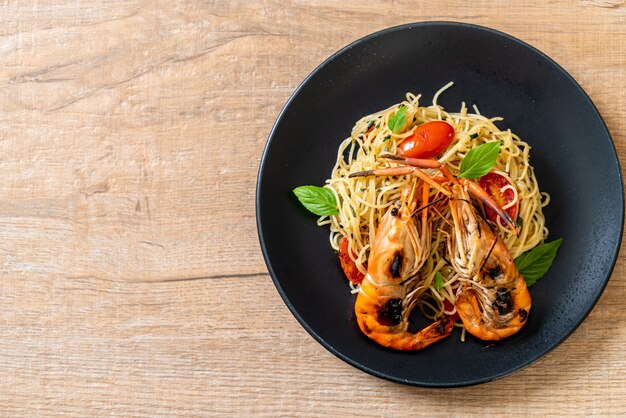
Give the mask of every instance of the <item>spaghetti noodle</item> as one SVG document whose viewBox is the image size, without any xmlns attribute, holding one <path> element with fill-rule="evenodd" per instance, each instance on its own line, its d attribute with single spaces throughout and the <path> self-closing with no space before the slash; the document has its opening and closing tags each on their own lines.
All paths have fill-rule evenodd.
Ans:
<svg viewBox="0 0 626 418">
<path fill-rule="evenodd" d="M 411 136 L 419 125 L 433 121 L 445 121 L 454 128 L 454 137 L 449 147 L 440 156 L 438 161 L 443 164 L 456 176 L 459 172 L 461 163 L 468 151 L 484 143 L 500 141 L 500 152 L 493 171 L 506 179 L 509 183 L 500 189 L 501 194 L 510 190 L 513 198 L 503 209 L 518 205 L 517 235 L 498 219 L 497 229 L 513 258 L 543 242 L 548 234 L 542 210 L 549 202 L 549 195 L 541 192 L 529 161 L 530 146 L 509 130 L 502 131 L 494 124 L 503 118 L 483 116 L 474 105 L 472 113 L 463 102 L 458 113 L 448 113 L 437 102 L 438 97 L 454 83 L 449 83 L 436 93 L 430 106 L 420 106 L 421 95 L 408 94 L 403 102 L 362 118 L 355 124 L 350 137 L 345 139 L 338 148 L 336 163 L 326 184 L 333 192 L 338 203 L 339 214 L 319 218 L 318 225 L 330 225 L 330 245 L 338 251 L 342 237 L 349 240 L 350 255 L 359 271 L 366 275 L 366 260 L 380 220 L 390 206 L 401 197 L 402 190 L 414 180 L 410 175 L 348 178 L 350 173 L 389 167 L 390 163 L 377 159 L 383 153 L 395 154 L 403 140 Z M 424 289 L 419 305 L 427 317 L 434 318 L 455 314 L 455 285 L 460 279 L 446 261 L 445 212 L 433 219 L 430 255 L 420 272 Z M 395 134 L 387 125 L 400 106 L 406 107 L 406 128 Z M 437 170 L 425 169 L 426 174 L 435 175 Z M 358 285 L 351 284 L 354 292 L 358 291 Z M 437 281 L 437 272 L 441 275 Z"/>
</svg>

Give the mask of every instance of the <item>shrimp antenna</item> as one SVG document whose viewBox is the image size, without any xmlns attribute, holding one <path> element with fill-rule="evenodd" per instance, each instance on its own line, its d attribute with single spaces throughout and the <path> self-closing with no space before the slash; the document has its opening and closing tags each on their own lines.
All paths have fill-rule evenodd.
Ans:
<svg viewBox="0 0 626 418">
<path fill-rule="evenodd" d="M 418 208 L 411 213 L 411 217 L 426 209 L 447 198 L 446 196 L 443 196 L 439 198 L 419 208 Z"/>
</svg>

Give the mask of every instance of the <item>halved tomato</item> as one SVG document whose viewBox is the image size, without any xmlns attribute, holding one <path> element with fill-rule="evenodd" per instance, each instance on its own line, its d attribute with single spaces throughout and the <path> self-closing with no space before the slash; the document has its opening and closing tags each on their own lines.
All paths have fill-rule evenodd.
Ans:
<svg viewBox="0 0 626 418">
<path fill-rule="evenodd" d="M 446 122 L 442 121 L 431 121 L 418 126 L 410 137 L 407 137 L 399 146 L 399 154 L 412 158 L 431 158 L 436 156 L 443 152 L 450 144 L 454 136 L 454 128 Z"/>
<path fill-rule="evenodd" d="M 500 207 L 503 207 L 511 203 L 515 198 L 515 193 L 511 188 L 507 188 L 503 191 L 503 187 L 510 186 L 515 187 L 503 176 L 497 173 L 491 172 L 480 178 L 479 183 L 482 188 L 489 194 Z M 505 210 L 515 223 L 519 207 L 519 202 L 516 202 L 515 204 Z M 489 219 L 495 223 L 499 217 L 494 210 L 486 206 L 486 213 Z M 499 223 L 503 224 L 502 219 Z"/>
<path fill-rule="evenodd" d="M 346 276 L 351 282 L 356 284 L 361 283 L 364 277 L 364 274 L 360 272 L 351 257 L 350 258 L 351 251 L 349 248 L 349 242 L 347 238 L 343 237 L 340 242 L 339 255 L 340 262 L 343 270 Z"/>
</svg>

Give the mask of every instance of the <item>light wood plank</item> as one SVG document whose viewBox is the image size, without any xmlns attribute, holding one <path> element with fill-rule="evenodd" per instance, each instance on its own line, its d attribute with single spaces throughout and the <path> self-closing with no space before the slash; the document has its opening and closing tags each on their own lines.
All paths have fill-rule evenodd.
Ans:
<svg viewBox="0 0 626 418">
<path fill-rule="evenodd" d="M 277 416 L 350 416 L 581 415 L 626 413 L 626 362 L 622 353 L 626 338 L 626 275 L 622 254 L 602 299 L 582 326 L 561 346 L 539 362 L 510 377 L 481 386 L 443 391 L 404 387 L 368 376 L 332 356 L 303 330 L 284 305 L 267 274 L 258 245 L 254 211 L 254 188 L 262 150 L 277 113 L 293 90 L 323 59 L 353 40 L 385 27 L 422 20 L 457 20 L 486 25 L 523 39 L 551 56 L 578 80 L 595 102 L 612 133 L 622 162 L 626 151 L 626 5 L 617 0 L 504 2 L 312 1 L 123 2 L 85 0 L 4 2 L 0 7 L 0 231 L 0 416 L 157 416 L 176 415 Z"/>
</svg>

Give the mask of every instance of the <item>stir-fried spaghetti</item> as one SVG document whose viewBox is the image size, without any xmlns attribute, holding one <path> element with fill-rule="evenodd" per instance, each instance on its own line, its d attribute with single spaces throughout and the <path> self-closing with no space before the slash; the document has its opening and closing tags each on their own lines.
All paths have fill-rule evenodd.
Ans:
<svg viewBox="0 0 626 418">
<path fill-rule="evenodd" d="M 513 205 L 519 205 L 517 220 L 518 235 L 498 221 L 498 232 L 513 258 L 543 242 L 548 234 L 542 209 L 549 201 L 549 195 L 541 192 L 529 161 L 530 146 L 509 130 L 502 131 L 494 123 L 503 119 L 498 117 L 490 118 L 483 116 L 475 106 L 471 112 L 463 102 L 459 113 L 449 113 L 436 103 L 438 96 L 453 83 L 449 83 L 436 93 L 430 106 L 420 106 L 419 101 L 421 96 L 408 93 L 405 100 L 384 110 L 364 117 L 355 124 L 351 136 L 342 142 L 337 153 L 337 160 L 326 186 L 334 192 L 338 204 L 339 214 L 319 218 L 318 225 L 330 225 L 330 244 L 337 251 L 344 236 L 348 239 L 352 259 L 363 274 L 368 273 L 365 264 L 380 220 L 390 206 L 401 197 L 402 190 L 413 181 L 412 175 L 386 176 L 376 176 L 349 178 L 350 173 L 393 166 L 393 163 L 380 161 L 377 157 L 384 153 L 395 154 L 403 140 L 411 136 L 419 125 L 432 121 L 445 121 L 454 128 L 454 137 L 451 144 L 440 156 L 438 161 L 443 164 L 456 176 L 459 172 L 461 163 L 468 151 L 484 143 L 501 141 L 500 152 L 493 170 L 507 179 L 509 183 L 499 191 L 512 190 L 514 198 L 503 209 Z M 460 278 L 446 261 L 446 208 L 441 208 L 440 216 L 433 217 L 430 255 L 419 273 L 424 290 L 419 305 L 424 313 L 432 318 L 455 314 L 455 286 Z M 394 133 L 387 124 L 401 105 L 406 107 L 407 127 L 400 133 Z M 437 271 L 443 278 L 443 283 L 434 283 Z M 428 175 L 436 175 L 437 169 L 426 169 Z M 359 285 L 351 285 L 356 293 Z M 431 190 L 431 196 L 436 195 L 436 190 Z"/>
</svg>

